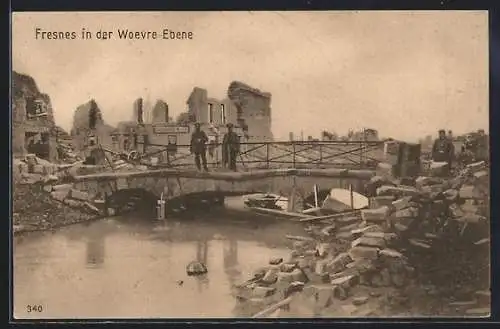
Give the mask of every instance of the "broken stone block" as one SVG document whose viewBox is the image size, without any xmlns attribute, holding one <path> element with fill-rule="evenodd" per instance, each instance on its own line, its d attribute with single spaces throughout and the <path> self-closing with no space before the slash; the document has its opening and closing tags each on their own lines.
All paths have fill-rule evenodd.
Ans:
<svg viewBox="0 0 500 329">
<path fill-rule="evenodd" d="M 75 189 L 71 189 L 70 196 L 72 198 L 76 200 L 86 201 L 89 200 L 89 194 L 86 192 L 80 191 Z"/>
<path fill-rule="evenodd" d="M 83 207 L 83 203 L 77 200 L 67 199 L 67 198 L 62 202 L 69 206 L 75 208 Z"/>
<path fill-rule="evenodd" d="M 355 247 L 350 249 L 349 252 L 350 257 L 354 260 L 361 259 L 369 259 L 374 260 L 378 258 L 378 248 L 372 247 L 357 246 Z"/>
<path fill-rule="evenodd" d="M 443 180 L 440 178 L 436 177 L 424 176 L 419 176 L 421 177 L 417 177 L 415 181 L 416 185 L 416 187 L 420 189 L 421 188 L 424 186 L 439 184 L 443 183 Z"/>
<path fill-rule="evenodd" d="M 308 282 L 308 278 L 304 271 L 299 268 L 295 268 L 291 273 L 292 275 L 293 281 L 306 283 Z"/>
<path fill-rule="evenodd" d="M 107 208 L 107 215 L 110 216 L 115 216 L 116 214 L 116 210 L 113 208 Z"/>
<path fill-rule="evenodd" d="M 270 268 L 263 277 L 262 276 L 261 282 L 268 285 L 273 284 L 277 282 L 278 278 L 279 269 L 277 268 Z"/>
<path fill-rule="evenodd" d="M 377 195 L 397 195 L 401 197 L 406 196 L 416 196 L 420 193 L 418 189 L 414 187 L 408 186 L 390 186 L 384 185 L 377 189 Z"/>
<path fill-rule="evenodd" d="M 335 288 L 329 285 L 317 285 L 315 286 L 316 290 L 315 296 L 316 298 L 316 306 L 320 308 L 325 308 L 331 305 L 333 296 L 334 289 Z"/>
<path fill-rule="evenodd" d="M 482 170 L 486 168 L 486 162 L 484 161 L 481 161 L 477 162 L 466 165 L 466 168 L 471 172 L 476 172 Z"/>
<path fill-rule="evenodd" d="M 397 234 L 393 233 L 375 232 L 368 232 L 364 234 L 365 237 L 374 238 L 380 238 L 387 242 L 390 242 L 396 239 L 397 238 Z"/>
<path fill-rule="evenodd" d="M 383 232 L 383 228 L 381 226 L 377 225 L 370 225 L 364 227 L 352 230 L 351 229 L 351 233 L 356 234 L 364 234 L 372 232 Z"/>
<path fill-rule="evenodd" d="M 68 194 L 68 190 L 55 190 L 51 192 L 51 197 L 56 200 L 62 202 L 65 200 Z"/>
<path fill-rule="evenodd" d="M 52 185 L 48 184 L 46 185 L 44 185 L 43 189 L 44 191 L 49 193 L 52 192 Z"/>
<path fill-rule="evenodd" d="M 385 240 L 382 236 L 382 238 L 373 237 L 363 236 L 351 242 L 351 247 L 362 246 L 372 247 L 381 248 L 379 249 L 385 248 L 386 242 L 385 244 Z"/>
<path fill-rule="evenodd" d="M 408 230 L 408 226 L 404 225 L 400 223 L 396 223 L 395 222 L 394 227 L 396 230 L 396 231 L 400 232 L 404 232 Z"/>
<path fill-rule="evenodd" d="M 349 231 L 350 232 L 341 232 L 336 234 L 335 236 L 337 240 L 345 240 L 349 241 L 354 239 L 354 235 Z"/>
<path fill-rule="evenodd" d="M 358 297 L 354 297 L 352 301 L 352 304 L 356 306 L 359 306 L 364 304 L 367 303 L 367 302 L 369 298 L 366 296 L 360 296 Z"/>
<path fill-rule="evenodd" d="M 345 289 L 348 288 L 352 287 L 358 284 L 359 282 L 359 277 L 356 275 L 348 275 L 337 278 L 331 281 L 331 284 L 335 286 L 339 286 Z"/>
<path fill-rule="evenodd" d="M 72 188 L 72 185 L 70 184 L 60 184 L 58 185 L 54 185 L 53 188 L 54 191 L 59 191 L 66 190 L 69 194 L 69 192 Z"/>
<path fill-rule="evenodd" d="M 33 173 L 40 174 L 44 174 L 44 166 L 39 164 L 35 164 L 33 167 Z"/>
<path fill-rule="evenodd" d="M 359 227 L 359 223 L 354 223 L 352 224 L 351 224 L 344 226 L 338 228 L 338 232 L 340 233 L 345 232 L 349 232 L 349 233 L 354 229 L 358 228 Z"/>
<path fill-rule="evenodd" d="M 289 273 L 293 271 L 297 266 L 297 264 L 293 263 L 282 263 L 280 267 L 280 269 L 282 272 L 286 272 Z"/>
<path fill-rule="evenodd" d="M 443 192 L 444 197 L 447 199 L 447 200 L 452 202 L 458 199 L 459 193 L 460 192 L 455 189 L 449 189 Z"/>
<path fill-rule="evenodd" d="M 375 209 L 379 208 L 383 206 L 387 206 L 392 205 L 392 204 L 394 200 L 394 196 L 390 195 L 386 196 L 378 196 L 370 198 L 369 202 L 370 206 L 370 208 Z"/>
<path fill-rule="evenodd" d="M 377 209 L 363 209 L 361 212 L 361 216 L 364 221 L 369 222 L 375 222 L 386 221 L 390 214 L 390 209 L 388 206 L 384 206 Z"/>
<path fill-rule="evenodd" d="M 269 260 L 269 264 L 272 265 L 278 265 L 282 263 L 283 262 L 283 258 L 273 258 Z"/>
<path fill-rule="evenodd" d="M 288 286 L 291 282 L 296 281 L 293 279 L 294 275 L 292 273 L 288 272 L 278 272 L 277 275 L 277 284 L 279 285 L 283 285 Z"/>
<path fill-rule="evenodd" d="M 382 257 L 392 258 L 399 259 L 405 259 L 404 255 L 397 251 L 392 249 L 382 249 L 384 250 L 380 250 L 379 254 L 381 258 Z"/>
<path fill-rule="evenodd" d="M 484 170 L 480 170 L 482 171 L 475 172 L 473 175 L 475 179 L 476 184 L 488 184 L 489 182 L 489 175 L 488 171 Z"/>
<path fill-rule="evenodd" d="M 412 197 L 404 197 L 402 198 L 401 198 L 392 202 L 392 205 L 393 207 L 396 211 L 404 209 L 409 207 Z"/>
<path fill-rule="evenodd" d="M 321 275 L 326 272 L 327 272 L 328 265 L 329 265 L 331 261 L 329 260 L 320 260 L 316 262 L 316 265 L 314 271 L 316 274 Z"/>
<path fill-rule="evenodd" d="M 270 287 L 256 286 L 252 291 L 252 297 L 255 298 L 263 298 L 271 296 L 276 293 L 276 288 Z"/>
<path fill-rule="evenodd" d="M 329 225 L 325 227 L 321 230 L 321 233 L 326 236 L 330 236 L 334 234 L 336 229 L 336 225 Z"/>
<path fill-rule="evenodd" d="M 286 298 L 297 292 L 303 291 L 303 290 L 305 286 L 304 282 L 298 281 L 294 281 L 286 288 L 284 294 L 285 298 Z"/>
<path fill-rule="evenodd" d="M 413 218 L 418 217 L 419 213 L 419 212 L 418 208 L 404 208 L 406 209 L 399 210 L 395 212 L 394 217 L 398 219 L 407 218 Z"/>
<path fill-rule="evenodd" d="M 374 269 L 375 267 L 374 263 L 371 260 L 361 259 L 347 264 L 347 269 L 353 269 L 357 271 L 351 273 L 357 273 L 362 274 L 370 271 Z"/>
<path fill-rule="evenodd" d="M 460 198 L 465 199 L 479 199 L 482 197 L 481 196 L 477 188 L 473 185 L 465 185 L 461 187 L 459 193 Z"/>
<path fill-rule="evenodd" d="M 95 214 L 100 214 L 101 212 L 97 207 L 92 204 L 88 202 L 84 202 L 83 205 L 85 209 Z"/>
<path fill-rule="evenodd" d="M 327 263 L 327 268 L 329 272 L 334 273 L 339 272 L 345 269 L 346 265 L 353 261 L 349 254 L 345 252 L 338 255 L 332 260 Z"/>
<path fill-rule="evenodd" d="M 316 261 L 315 263 L 314 259 L 302 257 L 297 260 L 297 266 L 302 269 L 309 268 L 314 268 L 316 265 Z"/>
</svg>

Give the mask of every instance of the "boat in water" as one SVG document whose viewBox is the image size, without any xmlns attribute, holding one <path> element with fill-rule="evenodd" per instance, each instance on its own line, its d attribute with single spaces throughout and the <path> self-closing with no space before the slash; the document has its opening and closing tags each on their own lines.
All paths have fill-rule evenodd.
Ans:
<svg viewBox="0 0 500 329">
<path fill-rule="evenodd" d="M 288 198 L 284 197 L 280 195 L 268 193 L 257 193 L 255 194 L 247 195 L 243 196 L 244 203 L 247 207 L 256 208 L 262 208 L 280 210 L 286 210 L 286 205 L 288 202 Z"/>
</svg>

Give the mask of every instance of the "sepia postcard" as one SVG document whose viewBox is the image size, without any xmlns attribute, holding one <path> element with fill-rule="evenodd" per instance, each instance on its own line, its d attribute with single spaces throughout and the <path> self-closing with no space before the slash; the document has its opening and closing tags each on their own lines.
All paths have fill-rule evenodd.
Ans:
<svg viewBox="0 0 500 329">
<path fill-rule="evenodd" d="M 490 209 L 488 15 L 486 11 L 210 11 L 204 12 L 16 12 L 12 13 L 11 132 L 13 206 L 12 223 L 13 319 L 80 319 L 285 318 L 490 317 Z"/>
</svg>

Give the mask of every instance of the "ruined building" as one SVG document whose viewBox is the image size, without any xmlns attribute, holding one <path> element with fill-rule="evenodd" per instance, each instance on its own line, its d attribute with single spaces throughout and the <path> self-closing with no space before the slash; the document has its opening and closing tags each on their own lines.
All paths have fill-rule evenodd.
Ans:
<svg viewBox="0 0 500 329">
<path fill-rule="evenodd" d="M 27 153 L 34 153 L 39 157 L 51 161 L 57 160 L 57 137 L 51 102 L 49 96 L 40 92 L 33 78 L 27 75 L 21 74 L 13 71 L 12 76 L 12 151 L 14 156 L 21 156 Z"/>
<path fill-rule="evenodd" d="M 152 123 L 161 123 L 165 122 L 167 123 L 170 121 L 168 104 L 164 101 L 162 100 L 158 100 L 152 110 Z"/>
<path fill-rule="evenodd" d="M 226 124 L 230 123 L 234 124 L 237 129 L 242 131 L 247 140 L 254 141 L 261 141 L 272 140 L 271 123 L 271 111 L 270 106 L 271 98 L 271 94 L 262 92 L 243 83 L 234 81 L 230 84 L 227 93 L 227 98 L 220 100 L 208 96 L 207 90 L 197 87 L 194 88 L 187 101 L 189 118 L 192 123 L 197 122 L 209 126 L 216 127 L 219 131 L 224 132 Z"/>
<path fill-rule="evenodd" d="M 73 144 L 76 151 L 84 151 L 89 145 L 89 138 L 95 137 L 97 142 L 103 146 L 110 147 L 113 145 L 111 133 L 114 129 L 110 125 L 106 124 L 103 118 L 101 110 L 95 100 L 93 99 L 86 103 L 78 106 L 74 114 L 73 123 L 71 131 L 71 136 L 73 140 Z M 91 113 L 95 114 L 92 117 Z"/>
</svg>

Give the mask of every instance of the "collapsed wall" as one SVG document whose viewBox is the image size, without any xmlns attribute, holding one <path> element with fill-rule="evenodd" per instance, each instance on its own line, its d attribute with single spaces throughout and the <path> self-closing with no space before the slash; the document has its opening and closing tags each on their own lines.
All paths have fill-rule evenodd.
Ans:
<svg viewBox="0 0 500 329">
<path fill-rule="evenodd" d="M 396 289 L 391 297 L 393 306 L 400 306 L 407 315 L 459 315 L 484 316 L 490 313 L 489 256 L 489 172 L 485 162 L 470 164 L 455 177 L 449 179 L 430 176 L 419 176 L 411 186 L 380 176 L 374 177 L 368 184 L 367 190 L 374 191 L 370 204 L 370 209 L 364 209 L 358 216 L 344 216 L 324 223 L 314 223 L 307 228 L 310 237 L 296 237 L 289 260 L 271 260 L 269 265 L 246 284 L 238 287 L 235 294 L 249 303 L 254 312 L 284 298 L 289 298 L 288 304 L 301 308 L 310 304 L 313 316 L 342 316 L 388 316 L 388 310 L 378 310 L 373 306 L 362 308 L 381 295 L 381 289 Z M 426 311 L 419 310 L 412 314 L 412 298 L 417 299 L 417 293 L 424 294 L 427 299 L 440 306 Z M 437 294 L 448 300 L 446 312 L 436 300 Z M 410 293 L 403 292 L 416 286 L 416 290 Z M 295 290 L 302 293 L 290 296 Z M 352 303 L 351 308 L 345 306 Z"/>
</svg>

